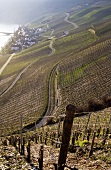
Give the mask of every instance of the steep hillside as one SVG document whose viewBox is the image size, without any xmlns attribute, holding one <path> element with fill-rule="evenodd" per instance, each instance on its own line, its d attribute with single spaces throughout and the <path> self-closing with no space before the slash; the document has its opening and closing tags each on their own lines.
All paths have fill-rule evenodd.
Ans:
<svg viewBox="0 0 111 170">
<path fill-rule="evenodd" d="M 75 22 L 79 25 L 82 26 L 87 25 L 91 25 L 98 22 L 103 21 L 107 19 L 110 19 L 111 17 L 111 6 L 104 7 L 98 6 L 94 7 L 96 6 L 92 7 L 89 7 L 85 9 L 82 11 L 78 12 L 78 13 L 73 15 L 70 17 L 71 21 Z"/>
<path fill-rule="evenodd" d="M 64 158 L 65 163 L 61 165 L 63 169 L 86 170 L 111 170 L 111 20 L 110 6 L 106 7 L 105 3 L 110 4 L 108 0 L 104 1 L 92 0 L 69 1 L 65 0 L 63 6 L 62 5 L 63 0 L 57 0 L 58 4 L 55 3 L 55 0 L 44 0 L 44 2 L 50 2 L 49 6 L 52 7 L 53 3 L 55 10 L 52 16 L 46 15 L 27 24 L 30 28 L 43 28 L 44 31 L 40 33 L 36 36 L 36 43 L 28 48 L 11 54 L 5 52 L 11 52 L 10 47 L 10 43 L 6 45 L 0 55 L 0 72 L 4 63 L 12 56 L 10 61 L 0 73 L 0 169 L 33 169 L 37 170 L 43 165 L 43 170 L 58 169 L 58 162 Z M 59 4 L 61 7 L 61 11 L 69 7 L 74 2 L 80 4 L 65 13 L 54 15 L 55 11 L 59 11 L 59 9 L 55 9 Z M 36 0 L 33 0 L 32 3 L 36 3 Z M 17 38 L 13 37 L 13 42 Z M 51 8 L 48 12 L 53 10 Z M 63 156 L 66 154 L 66 158 Z"/>
<path fill-rule="evenodd" d="M 79 27 L 73 22 L 69 21 L 69 17 L 68 14 L 64 14 L 60 15 L 56 15 L 45 20 L 44 17 L 42 22 L 37 25 L 48 29 L 46 32 L 41 34 L 42 39 L 39 43 L 16 54 L 12 59 L 3 72 L 0 77 L 0 102 L 1 124 L 1 133 L 5 131 L 9 132 L 12 128 L 12 131 L 19 130 L 20 124 L 19 126 L 20 114 L 23 118 L 23 127 L 30 124 L 38 123 L 43 117 L 46 113 L 49 115 L 55 113 L 64 112 L 64 109 L 67 104 L 72 103 L 78 106 L 82 105 L 87 106 L 89 100 L 94 99 L 100 100 L 103 96 L 110 96 L 111 94 L 110 86 L 111 72 L 110 66 L 111 50 L 110 21 L 108 20 L 102 21 L 102 24 L 100 23 L 85 27 Z M 86 9 L 80 13 L 86 15 L 84 14 L 90 15 L 90 10 Z M 70 14 L 71 16 L 73 12 L 74 8 Z M 5 60 L 2 60 L 1 66 L 2 64 Z M 32 25 L 38 23 L 32 23 L 31 27 Z M 107 16 L 110 17 L 109 13 Z"/>
<path fill-rule="evenodd" d="M 88 101 L 92 99 L 99 99 L 106 95 L 111 95 L 110 79 L 111 79 L 110 75 L 111 75 L 110 69 L 111 49 L 111 39 L 109 39 L 105 41 L 92 46 L 84 50 L 83 50 L 75 55 L 74 54 L 69 58 L 68 58 L 62 62 L 61 62 L 60 66 L 58 70 L 58 85 L 60 89 L 61 103 L 62 101 L 61 106 L 66 105 L 69 103 L 73 103 L 77 106 L 83 105 L 87 105 Z"/>
</svg>

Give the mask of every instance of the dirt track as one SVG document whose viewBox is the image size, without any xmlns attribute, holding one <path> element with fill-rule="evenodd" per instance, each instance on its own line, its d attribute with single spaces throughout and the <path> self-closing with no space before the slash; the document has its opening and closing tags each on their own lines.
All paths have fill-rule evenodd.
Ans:
<svg viewBox="0 0 111 170">
<path fill-rule="evenodd" d="M 69 16 L 70 16 L 69 13 L 65 13 L 66 15 L 65 21 L 73 25 L 75 30 L 76 29 L 78 28 L 77 24 L 72 22 L 68 20 Z"/>
<path fill-rule="evenodd" d="M 0 97 L 1 97 L 5 94 L 11 89 L 13 88 L 13 87 L 20 78 L 21 76 L 32 64 L 29 64 L 26 68 L 22 70 L 12 83 L 1 95 L 0 93 Z"/>
<path fill-rule="evenodd" d="M 5 68 L 11 60 L 15 54 L 14 52 L 8 59 L 5 63 L 0 70 L 0 75 L 1 75 Z"/>
</svg>

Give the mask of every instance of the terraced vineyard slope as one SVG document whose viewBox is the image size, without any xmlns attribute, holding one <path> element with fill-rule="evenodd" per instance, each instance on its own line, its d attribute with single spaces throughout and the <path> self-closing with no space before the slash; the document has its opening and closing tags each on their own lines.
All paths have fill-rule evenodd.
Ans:
<svg viewBox="0 0 111 170">
<path fill-rule="evenodd" d="M 0 76 L 0 114 L 1 134 L 8 133 L 12 131 L 16 131 L 20 129 L 20 114 L 23 118 L 23 127 L 29 125 L 31 126 L 38 123 L 43 117 L 47 112 L 49 116 L 50 115 L 58 113 L 63 113 L 64 109 L 67 104 L 71 103 L 77 106 L 87 106 L 88 101 L 92 99 L 100 99 L 104 96 L 110 96 L 111 94 L 110 86 L 111 72 L 110 60 L 111 58 L 111 36 L 110 23 L 109 18 L 104 22 L 92 25 L 81 27 L 77 25 L 75 30 L 74 24 L 80 24 L 72 19 L 68 22 L 69 18 L 74 18 L 75 8 L 65 14 L 57 15 L 42 21 L 38 26 L 40 25 L 47 28 L 47 32 L 41 34 L 41 41 L 37 44 L 16 54 L 11 60 Z M 90 7 L 89 10 L 84 8 L 84 13 L 90 13 Z M 3 59 L 1 65 L 6 61 Z M 77 11 L 82 9 L 81 8 L 77 8 Z M 47 124 L 46 120 L 44 124 Z M 73 21 L 74 25 L 71 23 Z M 50 108 L 48 112 L 46 111 Z M 110 14 L 107 16 L 110 17 Z"/>
</svg>

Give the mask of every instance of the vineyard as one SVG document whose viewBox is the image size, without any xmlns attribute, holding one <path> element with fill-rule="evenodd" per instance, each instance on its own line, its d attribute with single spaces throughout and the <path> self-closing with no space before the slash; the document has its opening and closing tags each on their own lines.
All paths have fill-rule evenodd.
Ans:
<svg viewBox="0 0 111 170">
<path fill-rule="evenodd" d="M 110 74 L 111 76 L 110 69 L 110 63 L 111 43 L 111 39 L 109 39 L 105 41 L 97 44 L 88 48 L 65 60 L 59 65 L 58 74 L 58 84 L 62 98 L 61 102 L 65 101 L 64 102 L 66 105 L 68 102 L 73 103 L 78 106 L 81 105 L 86 105 L 87 102 L 92 99 L 99 99 L 106 95 L 110 96 L 111 93 L 110 88 L 110 78 L 111 80 Z M 61 107 L 62 106 L 64 105 L 62 102 Z"/>
<path fill-rule="evenodd" d="M 73 26 L 65 21 L 64 18 L 66 17 L 64 13 L 64 16 L 63 14 L 60 16 L 61 15 L 57 16 L 56 16 L 52 19 L 54 20 L 49 21 L 50 28 L 55 30 L 54 35 L 54 36 L 59 37 L 65 34 L 65 31 L 66 33 L 68 31 L 69 33 L 68 29 L 69 30 L 73 29 Z"/>
<path fill-rule="evenodd" d="M 69 144 L 66 139 L 67 149 L 62 153 L 67 153 L 67 158 L 65 163 L 64 161 L 64 169 L 71 169 L 75 170 L 79 169 L 83 170 L 84 169 L 92 170 L 96 169 L 105 170 L 105 169 L 110 170 L 111 166 L 111 100 L 111 38 L 110 7 L 99 9 L 99 14 L 97 13 L 98 9 L 97 7 L 86 8 L 83 10 L 78 7 L 75 13 L 75 8 L 67 13 L 50 17 L 43 17 L 43 21 L 38 24 L 34 21 L 28 26 L 33 27 L 43 27 L 48 30 L 40 35 L 39 43 L 26 49 L 16 53 L 13 57 L 0 76 L 0 129 L 1 143 L 6 147 L 13 145 L 18 153 L 24 156 L 28 163 L 33 166 L 42 170 L 41 166 L 47 170 L 51 169 L 60 170 L 63 169 L 57 169 L 57 165 L 62 161 L 59 160 L 62 146 L 64 149 L 64 141 L 71 132 Z M 73 122 L 71 127 L 65 132 L 66 138 L 63 137 L 64 133 L 65 120 L 67 117 L 65 107 L 71 103 L 76 108 L 73 115 L 73 120 L 68 120 Z M 108 11 L 106 20 L 98 23 L 95 21 L 92 22 L 90 16 L 97 16 L 100 18 L 107 9 Z M 8 53 L 4 58 L 2 54 L 0 57 L 0 67 L 4 64 L 10 55 Z M 73 22 L 77 21 L 76 30 L 74 27 Z M 84 22 L 87 16 L 87 24 Z M 78 16 L 78 20 L 74 19 Z M 68 13 L 71 16 L 68 18 Z M 88 23 L 94 23 L 91 25 Z"/>
<path fill-rule="evenodd" d="M 111 4 L 108 5 L 110 6 L 104 6 L 106 7 L 100 6 L 93 6 L 89 8 L 84 9 L 76 13 L 75 12 L 73 13 L 72 11 L 70 18 L 71 21 L 76 22 L 79 26 L 83 26 L 87 25 L 87 26 L 92 24 L 92 23 L 94 24 L 99 22 L 97 21 L 105 21 L 106 19 L 110 19 L 111 15 Z"/>
<path fill-rule="evenodd" d="M 84 169 L 88 168 L 93 170 L 99 167 L 101 170 L 105 168 L 109 170 L 110 170 L 111 158 L 110 152 L 111 142 L 110 137 L 111 139 L 111 129 L 110 125 L 111 121 L 110 108 L 95 113 L 91 112 L 85 116 L 81 118 L 81 117 L 75 117 L 73 123 L 71 130 L 71 135 L 69 143 L 68 151 L 67 156 L 68 154 L 65 165 L 66 169 Z M 13 145 L 20 154 L 25 156 L 27 161 L 34 167 L 39 167 L 40 169 L 42 168 L 48 170 L 48 168 L 51 169 L 55 170 L 58 163 L 58 161 L 60 153 L 59 151 L 62 145 L 64 123 L 60 121 L 61 117 L 62 116 L 60 116 L 58 124 L 57 124 L 50 126 L 43 127 L 38 129 L 34 132 L 28 132 L 24 134 L 23 133 L 21 137 L 21 131 L 20 134 L 7 137 L 2 139 L 2 141 L 5 146 L 9 145 Z M 66 136 L 68 132 L 66 128 Z M 22 145 L 21 143 L 22 140 Z M 86 163 L 87 160 L 87 165 Z M 76 112 L 75 115 L 76 116 Z"/>
<path fill-rule="evenodd" d="M 85 48 L 92 43 L 96 41 L 97 37 L 88 31 L 78 33 L 75 35 L 71 35 L 59 39 L 55 39 L 53 45 L 55 50 L 54 54 L 50 55 L 51 51 L 49 47 L 49 41 L 43 42 L 35 46 L 25 50 L 15 55 L 9 64 L 4 71 L 1 77 L 1 96 L 0 100 L 1 104 L 1 129 L 5 127 L 14 129 L 19 129 L 19 118 L 21 113 L 23 116 L 24 127 L 25 126 L 41 119 L 47 110 L 49 97 L 48 98 L 49 79 L 51 72 L 55 66 L 59 64 L 63 59 L 73 55 L 74 51 L 80 50 L 80 47 Z M 53 75 L 52 81 L 53 85 L 52 86 L 51 98 L 52 102 L 50 110 L 53 110 L 58 99 L 54 100 L 55 94 L 55 79 Z M 14 80 L 18 76 L 20 77 L 14 86 L 8 92 L 3 94 L 8 87 Z M 71 48 L 69 44 L 69 49 L 67 48 L 69 42 L 71 45 Z M 20 70 L 23 74 L 19 76 Z M 24 73 L 24 66 L 27 69 Z M 75 40 L 76 44 L 71 42 Z M 8 125 L 7 122 L 11 122 Z M 58 75 L 57 78 L 58 80 Z M 58 82 L 57 83 L 59 86 Z"/>
</svg>

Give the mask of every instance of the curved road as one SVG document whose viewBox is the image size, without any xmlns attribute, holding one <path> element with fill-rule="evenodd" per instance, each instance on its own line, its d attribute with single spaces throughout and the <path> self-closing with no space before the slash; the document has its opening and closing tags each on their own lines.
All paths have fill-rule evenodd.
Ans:
<svg viewBox="0 0 111 170">
<path fill-rule="evenodd" d="M 15 54 L 14 52 L 8 59 L 5 63 L 0 70 L 0 75 L 1 75 L 3 71 L 8 64 L 11 60 Z"/>
<path fill-rule="evenodd" d="M 49 47 L 51 50 L 51 54 L 50 52 L 49 56 L 54 54 L 54 50 L 53 45 L 54 38 L 53 37 L 54 29 L 51 29 L 51 33 L 49 37 L 48 35 L 48 39 L 50 39 L 50 43 Z M 46 24 L 48 29 L 50 29 L 48 22 L 47 24 Z"/>
<path fill-rule="evenodd" d="M 49 118 L 45 116 L 50 116 L 51 115 L 51 111 L 52 99 L 51 101 L 52 96 L 53 82 L 53 76 L 55 72 L 58 65 L 58 64 L 54 66 L 51 72 L 49 82 L 49 94 L 48 105 L 47 110 L 44 117 L 43 118 L 36 126 L 36 128 L 41 127 L 46 125 Z"/>
<path fill-rule="evenodd" d="M 53 75 L 55 72 L 58 65 L 59 64 L 55 65 L 51 71 L 49 81 L 49 85 L 48 89 L 49 87 L 48 94 L 49 97 L 48 98 L 48 103 L 47 110 L 45 114 L 45 115 L 40 122 L 36 125 L 36 128 L 39 128 L 46 125 L 49 118 L 45 116 L 50 116 L 51 112 L 52 99 L 51 101 L 52 95 L 53 83 L 52 78 L 53 80 Z M 50 35 L 48 38 L 50 38 L 50 45 L 49 46 L 51 50 L 51 54 L 50 52 L 49 56 L 54 54 L 54 50 L 53 45 L 54 38 L 52 36 L 54 32 L 53 28 Z M 34 125 L 30 130 L 33 130 L 35 127 Z M 49 27 L 49 25 L 47 24 L 48 29 Z"/>
<path fill-rule="evenodd" d="M 66 18 L 64 20 L 69 23 L 73 25 L 75 30 L 76 29 L 78 28 L 77 24 L 70 21 L 67 19 L 70 17 L 69 13 L 64 13 L 66 14 Z"/>
<path fill-rule="evenodd" d="M 49 49 L 50 47 L 51 50 L 51 54 L 50 52 L 49 56 L 54 54 L 53 41 L 54 41 L 53 37 L 50 41 Z"/>
<path fill-rule="evenodd" d="M 30 63 L 32 64 L 29 64 L 26 68 L 22 70 L 12 83 L 1 95 L 0 93 L 0 97 L 1 97 L 5 94 L 11 89 L 13 88 L 13 87 L 20 78 L 23 73 L 34 63 Z"/>
</svg>

